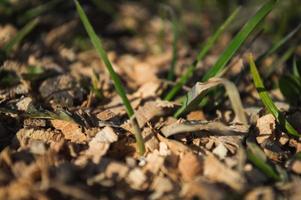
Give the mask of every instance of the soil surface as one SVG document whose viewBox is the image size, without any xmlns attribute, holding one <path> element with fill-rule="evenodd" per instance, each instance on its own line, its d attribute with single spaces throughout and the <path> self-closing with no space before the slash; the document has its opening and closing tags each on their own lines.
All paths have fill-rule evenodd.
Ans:
<svg viewBox="0 0 301 200">
<path fill-rule="evenodd" d="M 193 1 L 164 1 L 166 8 L 157 2 L 139 1 L 96 1 L 82 2 L 83 7 L 102 41 L 114 68 L 121 78 L 133 108 L 145 141 L 146 152 L 142 157 L 137 153 L 135 140 L 125 108 L 104 65 L 90 42 L 77 13 L 73 2 L 54 0 L 44 3 L 37 1 L 5 1 L 9 5 L 0 4 L 0 49 L 4 46 L 28 23 L 38 18 L 38 23 L 30 33 L 1 60 L 0 75 L 0 199 L 83 199 L 236 199 L 300 199 L 301 149 L 301 140 L 290 135 L 263 106 L 249 72 L 246 56 L 251 53 L 257 58 L 272 47 L 274 43 L 282 38 L 300 22 L 299 1 L 284 2 L 274 10 L 250 37 L 228 65 L 228 70 L 218 79 L 222 84 L 230 82 L 239 95 L 242 106 L 234 105 L 229 101 L 227 88 L 219 87 L 216 95 L 209 94 L 207 106 L 196 108 L 178 118 L 173 115 L 181 107 L 181 97 L 198 86 L 203 87 L 199 82 L 205 73 L 213 64 L 248 18 L 254 14 L 259 4 L 243 4 L 241 12 L 232 25 L 225 31 L 209 53 L 198 65 L 192 77 L 172 101 L 165 101 L 164 97 L 195 59 L 203 43 L 220 25 L 237 5 L 229 3 L 219 7 L 205 1 L 198 4 Z M 301 108 L 284 98 L 278 87 L 279 78 L 291 72 L 293 60 L 301 58 L 300 33 L 296 33 L 279 51 L 265 57 L 258 65 L 268 91 L 277 106 L 297 131 L 301 132 Z M 170 13 L 169 9 L 178 19 L 179 36 L 176 55 L 175 76 L 174 80 L 167 80 L 167 75 L 173 59 L 173 26 Z M 292 47 L 292 52 L 287 60 L 282 57 Z M 43 9 L 36 14 L 36 8 Z M 282 19 L 285 12 L 287 19 Z"/>
</svg>

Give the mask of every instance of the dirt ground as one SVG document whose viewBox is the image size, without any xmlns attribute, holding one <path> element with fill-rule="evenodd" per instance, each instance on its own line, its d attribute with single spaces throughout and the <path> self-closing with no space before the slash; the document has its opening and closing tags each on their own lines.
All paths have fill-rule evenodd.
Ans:
<svg viewBox="0 0 301 200">
<path fill-rule="evenodd" d="M 238 89 L 247 123 L 240 122 L 227 96 L 209 96 L 208 106 L 195 109 L 177 119 L 173 115 L 181 105 L 180 97 L 192 88 L 215 62 L 238 30 L 256 9 L 255 5 L 243 4 L 241 15 L 220 38 L 212 50 L 198 65 L 191 79 L 181 90 L 173 101 L 162 100 L 167 92 L 195 59 L 202 43 L 210 36 L 229 14 L 232 8 L 219 8 L 205 3 L 198 11 L 194 4 L 177 1 L 166 1 L 180 19 L 180 34 L 177 43 L 177 58 L 174 81 L 166 79 L 173 57 L 173 28 L 169 17 L 162 17 L 158 4 L 145 1 L 118 1 L 101 5 L 83 1 L 83 6 L 96 31 L 101 37 L 110 60 L 123 82 L 143 135 L 147 152 L 142 157 L 137 153 L 135 139 L 124 107 L 105 67 L 91 43 L 76 12 L 73 1 L 48 1 L 56 3 L 38 16 L 38 24 L 2 61 L 0 68 L 0 199 L 77 199 L 81 200 L 108 199 L 294 199 L 300 199 L 301 149 L 301 140 L 290 135 L 264 107 L 260 100 L 247 66 L 246 55 L 251 52 L 256 58 L 270 48 L 275 40 L 291 30 L 301 17 L 291 16 L 281 25 L 279 21 L 285 12 L 278 8 L 267 17 L 265 31 L 256 30 L 229 64 L 229 69 L 222 78 L 233 82 Z M 300 33 L 297 33 L 280 51 L 268 56 L 258 65 L 262 74 L 268 74 L 271 63 L 278 66 L 268 75 L 263 77 L 271 97 L 297 131 L 301 133 L 301 107 L 291 105 L 283 96 L 276 84 L 281 76 L 291 70 L 292 57 L 301 58 Z M 13 6 L 11 12 L 0 7 L 0 48 L 13 38 L 24 25 L 34 19 L 26 11 L 43 4 L 39 1 L 11 1 Z M 281 60 L 283 54 L 294 45 L 293 56 L 286 60 Z M 283 9 L 291 9 L 292 5 L 285 5 Z M 280 26 L 286 26 L 281 33 Z"/>
</svg>

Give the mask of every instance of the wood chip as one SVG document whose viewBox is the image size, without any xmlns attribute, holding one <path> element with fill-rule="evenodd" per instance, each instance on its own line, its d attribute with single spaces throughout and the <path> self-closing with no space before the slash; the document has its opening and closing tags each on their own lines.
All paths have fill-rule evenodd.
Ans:
<svg viewBox="0 0 301 200">
<path fill-rule="evenodd" d="M 217 155 L 221 160 L 225 159 L 226 156 L 228 151 L 226 147 L 221 143 L 217 145 L 218 146 L 214 148 L 212 152 L 213 152 L 213 154 Z"/>
<path fill-rule="evenodd" d="M 89 142 L 89 148 L 77 159 L 76 163 L 80 165 L 84 164 L 88 159 L 92 159 L 92 160 L 95 164 L 99 163 L 101 159 L 107 152 L 109 148 L 111 143 L 115 142 L 119 139 L 117 135 L 112 128 L 107 126 L 97 133 L 93 139 Z"/>
<path fill-rule="evenodd" d="M 151 194 L 150 199 L 159 199 L 166 193 L 172 191 L 173 187 L 173 185 L 171 181 L 167 178 L 159 176 L 157 176 L 154 180 L 151 186 L 151 189 L 155 191 Z"/>
<path fill-rule="evenodd" d="M 63 134 L 66 140 L 70 140 L 72 142 L 79 143 L 83 143 L 87 142 L 88 138 L 86 134 L 84 133 L 83 132 L 81 127 L 77 124 L 73 122 L 71 122 L 60 120 L 51 120 L 51 125 L 52 123 L 53 127 L 61 131 Z"/>
<path fill-rule="evenodd" d="M 180 159 L 178 167 L 184 181 L 190 181 L 194 179 L 196 177 L 201 174 L 202 170 L 203 169 L 202 164 L 196 155 L 191 152 L 187 152 L 189 153 L 184 154 L 182 158 Z"/>
<path fill-rule="evenodd" d="M 146 183 L 147 178 L 144 173 L 143 173 L 141 169 L 137 168 L 133 168 L 135 169 L 132 169 L 129 173 L 127 178 L 126 179 L 129 184 L 133 189 L 140 190 L 144 190 L 145 188 L 144 186 L 143 188 L 145 181 Z"/>
<path fill-rule="evenodd" d="M 293 172 L 297 174 L 301 174 L 301 161 L 299 160 L 294 160 L 291 165 L 290 168 Z"/>
<path fill-rule="evenodd" d="M 245 180 L 239 173 L 229 168 L 225 165 L 223 164 L 217 159 L 212 155 L 209 155 L 205 157 L 204 162 L 204 176 L 205 176 L 211 180 L 214 181 L 218 182 L 223 183 L 230 186 L 233 190 L 240 191 L 244 188 Z"/>
<path fill-rule="evenodd" d="M 257 121 L 256 126 L 259 132 L 259 134 L 256 138 L 257 142 L 260 144 L 261 144 L 265 141 L 272 135 L 275 130 L 276 126 L 276 122 L 274 117 L 272 114 L 268 114 L 264 116 L 259 118 Z"/>
</svg>

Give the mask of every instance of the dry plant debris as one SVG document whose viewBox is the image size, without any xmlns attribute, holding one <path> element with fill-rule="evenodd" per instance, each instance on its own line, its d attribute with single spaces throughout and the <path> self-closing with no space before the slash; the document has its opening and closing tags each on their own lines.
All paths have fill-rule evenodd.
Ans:
<svg viewBox="0 0 301 200">
<path fill-rule="evenodd" d="M 289 102 L 299 102 L 299 96 L 292 100 L 286 98 L 293 92 L 300 94 L 301 83 L 299 88 L 292 85 L 286 89 L 289 94 L 282 94 L 278 87 L 279 79 L 285 74 L 292 83 L 300 79 L 299 71 L 301 52 L 299 26 L 293 27 L 300 19 L 300 3 L 296 1 L 279 2 L 279 7 L 269 15 L 264 23 L 269 24 L 264 32 L 259 31 L 249 38 L 231 61 L 221 68 L 219 73 L 203 82 L 202 78 L 220 57 L 242 25 L 255 10 L 253 4 L 244 3 L 238 16 L 229 27 L 222 27 L 224 33 L 210 41 L 216 41 L 203 58 L 195 63 L 200 44 L 214 34 L 214 27 L 230 14 L 231 9 L 238 6 L 237 1 L 184 1 L 166 0 L 164 4 L 142 1 L 80 1 L 98 35 L 102 37 L 103 46 L 114 69 L 119 75 L 143 136 L 146 152 L 143 156 L 138 155 L 133 129 L 122 101 L 116 91 L 104 64 L 98 57 L 83 29 L 72 1 L 54 0 L 46 2 L 42 1 L 0 0 L 0 199 L 22 200 L 37 199 L 42 200 L 63 199 L 90 200 L 103 199 L 247 199 L 301 199 L 301 139 L 288 134 L 275 117 L 267 111 L 261 103 L 257 91 L 265 88 L 255 88 L 251 80 L 245 56 L 249 51 L 253 53 L 269 93 L 278 108 L 297 131 L 301 134 L 301 117 L 300 106 Z M 173 101 L 165 101 L 164 97 L 178 82 L 186 70 L 194 62 L 195 68 Z M 3 54 L 6 45 L 19 35 L 25 25 L 38 18 L 39 23 L 11 48 L 8 54 Z M 174 61 L 173 79 L 167 80 L 167 75 Z M 271 5 L 277 0 L 266 0 Z M 294 28 L 291 33 L 284 28 Z M 179 32 L 175 33 L 175 22 Z M 293 75 L 288 73 L 292 67 Z"/>
</svg>

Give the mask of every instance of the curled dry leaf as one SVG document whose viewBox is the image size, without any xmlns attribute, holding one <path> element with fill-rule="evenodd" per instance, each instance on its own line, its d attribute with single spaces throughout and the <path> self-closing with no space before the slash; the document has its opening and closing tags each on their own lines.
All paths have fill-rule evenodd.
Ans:
<svg viewBox="0 0 301 200">
<path fill-rule="evenodd" d="M 197 105 L 198 105 L 201 99 L 206 93 L 209 89 L 213 88 L 219 85 L 223 85 L 225 88 L 230 100 L 231 104 L 236 116 L 236 120 L 241 123 L 246 124 L 247 124 L 247 119 L 245 113 L 239 94 L 237 87 L 231 82 L 225 79 L 221 78 L 211 78 L 210 80 L 204 83 L 196 83 L 195 85 L 190 91 L 187 95 L 184 103 L 183 103 L 181 108 L 177 111 L 176 116 L 179 116 L 185 112 L 186 112 L 192 109 Z"/>
<path fill-rule="evenodd" d="M 217 159 L 212 155 L 210 154 L 204 158 L 204 176 L 205 176 L 211 180 L 217 182 L 223 183 L 229 186 L 233 189 L 237 191 L 242 191 L 245 186 L 245 180 L 243 176 L 237 172 L 229 168 L 225 165 L 221 163 L 218 159 Z"/>
<path fill-rule="evenodd" d="M 235 126 L 237 125 L 231 126 L 227 126 L 220 122 L 210 121 L 187 121 L 181 120 L 166 126 L 161 129 L 162 134 L 166 137 L 168 137 L 176 134 L 188 132 L 192 132 L 205 130 L 220 135 L 244 135 L 248 130 L 248 126 Z"/>
</svg>

